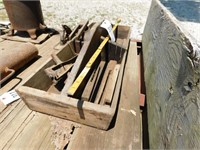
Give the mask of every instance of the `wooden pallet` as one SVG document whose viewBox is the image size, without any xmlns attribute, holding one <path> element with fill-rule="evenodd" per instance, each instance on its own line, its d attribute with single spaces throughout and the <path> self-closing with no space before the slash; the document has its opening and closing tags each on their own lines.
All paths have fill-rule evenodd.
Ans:
<svg viewBox="0 0 200 150">
<path fill-rule="evenodd" d="M 13 103 L 7 106 L 1 104 L 0 119 L 0 149 L 29 149 L 54 150 L 55 148 L 62 149 L 65 147 L 67 149 L 74 149 L 78 150 L 87 149 L 107 149 L 111 150 L 122 149 L 141 149 L 141 127 L 140 112 L 138 102 L 138 95 L 139 87 L 137 86 L 138 78 L 138 70 L 137 65 L 131 65 L 133 64 L 137 64 L 137 56 L 135 43 L 130 45 L 132 45 L 129 49 L 127 57 L 125 60 L 126 68 L 123 74 L 124 82 L 120 90 L 121 91 L 121 95 L 119 99 L 119 104 L 115 118 L 116 120 L 112 122 L 112 126 L 107 132 L 83 125 L 77 125 L 67 120 L 60 119 L 40 113 L 31 110 L 20 100 Z M 52 52 L 57 52 L 59 51 L 54 49 L 55 45 L 59 42 L 59 36 L 55 35 L 41 45 L 35 45 L 38 47 L 41 58 L 25 68 L 24 68 L 12 79 L 0 89 L 0 95 L 13 88 L 15 89 L 26 82 L 41 66 L 47 62 Z M 0 47 L 8 47 L 16 42 L 4 40 L 5 41 L 0 42 Z M 132 86 L 135 88 L 134 92 L 132 92 Z M 22 80 L 17 86 L 20 78 Z M 51 92 L 52 88 L 48 90 Z M 55 89 L 53 89 L 54 93 Z"/>
<path fill-rule="evenodd" d="M 51 121 L 49 120 L 49 116 L 34 112 L 27 107 L 23 101 L 19 100 L 7 106 L 0 102 L 0 126 L 1 128 L 0 149 L 28 149 L 26 148 L 33 149 L 55 149 L 55 145 L 51 141 L 52 134 L 51 129 Z M 40 58 L 36 61 L 32 63 L 18 71 L 16 75 L 5 84 L 0 90 L 0 94 L 2 94 L 10 90 L 10 89 L 14 89 L 23 84 L 30 75 L 34 74 L 35 70 L 49 58 L 52 52 L 58 51 L 53 49 L 55 45 L 60 39 L 59 35 L 55 35 L 41 45 L 36 45 L 39 50 L 39 54 Z M 8 50 L 14 46 L 20 44 L 15 41 L 4 40 L 0 42 L 0 48 L 4 48 L 4 50 Z"/>
</svg>

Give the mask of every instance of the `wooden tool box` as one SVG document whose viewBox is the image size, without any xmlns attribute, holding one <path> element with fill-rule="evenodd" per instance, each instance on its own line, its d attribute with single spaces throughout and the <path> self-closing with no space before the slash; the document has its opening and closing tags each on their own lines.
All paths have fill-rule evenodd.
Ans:
<svg viewBox="0 0 200 150">
<path fill-rule="evenodd" d="M 90 73 L 81 89 L 76 96 L 73 97 L 69 96 L 63 92 L 61 93 L 64 84 L 64 80 L 56 85 L 54 85 L 49 77 L 45 74 L 44 70 L 54 64 L 52 58 L 50 58 L 28 78 L 26 82 L 21 86 L 17 90 L 17 91 L 22 99 L 30 109 L 47 114 L 58 117 L 70 120 L 87 125 L 106 130 L 108 129 L 114 115 L 117 107 L 124 69 L 126 54 L 127 56 L 127 50 L 129 46 L 129 36 L 130 32 L 129 27 L 125 26 L 118 26 L 117 30 L 115 34 L 117 39 L 115 43 L 109 41 L 105 47 L 95 66 Z M 87 51 L 83 52 L 85 46 L 83 45 L 78 57 L 70 73 L 66 75 L 66 79 L 65 84 L 72 83 L 84 67 L 84 65 L 92 55 L 103 38 L 99 32 L 98 26 L 96 26 L 97 30 L 90 36 L 94 36 L 95 40 L 90 40 L 96 44 L 86 42 L 87 46 Z M 64 60 L 69 59 L 75 55 L 75 53 L 73 50 L 73 46 L 68 42 L 65 47 L 57 52 L 56 55 Z M 106 67 L 103 67 L 103 73 L 101 79 L 99 79 L 98 83 L 91 80 L 92 76 L 99 78 L 95 74 L 97 70 L 101 69 L 101 65 Z M 94 91 L 95 86 L 96 88 L 96 95 L 94 99 L 90 94 L 93 92 L 88 92 L 88 90 Z"/>
</svg>

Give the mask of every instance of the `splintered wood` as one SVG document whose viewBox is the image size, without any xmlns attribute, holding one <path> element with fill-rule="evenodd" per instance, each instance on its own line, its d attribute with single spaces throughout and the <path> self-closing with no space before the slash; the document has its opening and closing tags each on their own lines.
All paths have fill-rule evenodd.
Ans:
<svg viewBox="0 0 200 150">
<path fill-rule="evenodd" d="M 51 124 L 52 128 L 51 126 L 52 138 L 52 142 L 54 143 L 55 147 L 56 150 L 61 150 L 65 149 L 65 146 L 69 143 L 71 139 L 75 129 L 80 127 L 81 126 L 73 122 L 58 118 L 53 117 L 49 117 L 49 118 L 51 122 Z"/>
</svg>

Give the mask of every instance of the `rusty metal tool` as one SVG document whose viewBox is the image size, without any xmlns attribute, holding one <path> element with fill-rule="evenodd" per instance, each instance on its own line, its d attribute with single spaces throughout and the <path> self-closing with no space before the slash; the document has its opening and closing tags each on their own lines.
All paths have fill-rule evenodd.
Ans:
<svg viewBox="0 0 200 150">
<path fill-rule="evenodd" d="M 54 84 L 57 84 L 63 77 L 65 75 L 70 71 L 73 66 L 73 64 L 75 61 L 77 57 L 77 55 L 76 55 L 69 59 L 65 61 L 61 61 L 55 54 L 50 55 L 52 56 L 52 58 L 56 64 L 57 65 L 54 65 L 45 69 L 45 72 L 49 78 L 51 78 Z"/>
<path fill-rule="evenodd" d="M 109 40 L 109 36 L 107 36 L 100 45 L 92 56 L 88 62 L 85 67 L 79 75 L 71 86 L 68 91 L 68 95 L 73 96 L 83 81 L 86 76 L 90 70 L 93 64 L 96 60 L 97 58 L 100 54 L 102 50 L 106 44 Z M 116 23 L 112 29 L 112 31 L 115 31 L 117 27 L 121 20 L 119 18 Z"/>
<path fill-rule="evenodd" d="M 71 69 L 77 57 L 78 50 L 77 49 L 76 43 L 80 38 L 81 36 L 81 41 L 82 40 L 84 36 L 84 32 L 87 30 L 87 26 L 89 22 L 87 21 L 83 24 L 79 24 L 72 32 L 67 26 L 63 26 L 64 30 L 66 30 L 65 33 L 67 35 L 61 35 L 60 43 L 68 41 L 68 45 L 71 49 L 72 52 L 73 50 L 73 55 L 70 59 L 63 61 L 61 61 L 57 55 L 55 53 L 51 55 L 52 57 L 52 58 L 56 64 L 57 65 L 54 65 L 45 69 L 45 73 L 51 78 L 54 84 L 58 84 L 56 83 L 61 80 Z M 80 44 L 79 50 L 81 49 L 81 45 Z M 84 41 L 82 41 L 80 42 L 84 43 Z"/>
<path fill-rule="evenodd" d="M 64 45 L 67 41 L 73 41 L 73 44 L 72 42 L 74 49 L 74 51 L 77 53 L 79 53 L 82 46 L 84 42 L 85 38 L 85 31 L 87 31 L 89 22 L 88 19 L 86 22 L 82 23 L 80 23 L 72 32 L 71 30 L 68 26 L 64 25 L 63 26 L 63 30 L 60 34 L 60 45 Z"/>
<path fill-rule="evenodd" d="M 62 25 L 63 31 L 61 32 L 60 39 L 60 44 L 63 45 L 69 40 L 69 36 L 72 32 L 72 30 L 66 25 Z"/>
<path fill-rule="evenodd" d="M 76 28 L 78 28 L 78 30 L 74 30 L 74 32 L 73 32 L 69 35 L 69 39 L 71 40 L 75 39 L 73 40 L 78 39 L 79 39 L 85 31 L 86 30 L 87 30 L 89 22 L 88 20 L 86 21 L 81 25 L 80 25 Z"/>
<path fill-rule="evenodd" d="M 36 34 L 36 30 L 38 29 L 42 29 L 46 28 L 46 24 L 45 26 L 43 16 L 42 12 L 41 5 L 39 0 L 35 1 L 31 1 L 13 0 L 3 0 L 4 5 L 10 21 L 11 22 L 11 26 L 10 35 L 14 35 L 14 30 L 21 31 L 27 31 L 32 39 L 36 39 L 37 38 Z"/>
<path fill-rule="evenodd" d="M 83 44 L 84 38 L 84 32 L 87 30 L 89 21 L 87 20 L 80 28 L 77 33 L 71 40 L 74 41 L 75 52 L 78 53 L 79 53 Z M 71 38 L 71 35 L 69 35 L 69 38 Z"/>
<path fill-rule="evenodd" d="M 23 43 L 17 47 L 9 50 L 1 50 L 0 61 L 0 84 L 1 84 L 10 78 L 16 71 L 17 70 L 23 66 L 34 58 L 38 55 L 38 49 L 33 44 L 29 43 Z"/>
<path fill-rule="evenodd" d="M 1 20 L 0 25 L 0 35 L 2 35 L 8 32 L 9 31 L 9 27 L 10 23 L 6 22 L 2 22 Z"/>
</svg>

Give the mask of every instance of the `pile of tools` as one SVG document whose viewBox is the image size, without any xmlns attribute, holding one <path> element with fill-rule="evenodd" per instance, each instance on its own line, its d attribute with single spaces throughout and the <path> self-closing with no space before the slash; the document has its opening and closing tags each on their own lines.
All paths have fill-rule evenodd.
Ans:
<svg viewBox="0 0 200 150">
<path fill-rule="evenodd" d="M 59 45 L 63 48 L 52 54 L 52 58 L 37 72 L 26 82 L 17 91 L 18 93 L 30 109 L 62 118 L 107 130 L 116 110 L 121 84 L 125 61 L 126 52 L 129 46 L 129 42 L 130 28 L 126 26 L 119 26 L 119 19 L 114 26 L 109 21 L 104 21 L 97 23 L 90 23 L 87 21 L 79 24 L 73 31 L 67 26 L 63 25 L 63 31 L 61 32 Z M 30 36 L 32 41 L 38 39 L 36 31 L 37 30 L 46 28 L 43 19 L 40 3 L 40 1 L 9 1 L 3 0 L 7 12 L 11 23 L 9 35 L 14 36 L 14 30 L 21 31 L 27 31 Z M 2 50 L 0 70 L 1 78 L 0 85 L 9 78 L 20 68 L 39 55 L 37 48 L 32 44 L 28 43 L 24 43 L 11 50 L 7 51 Z M 47 89 L 56 89 L 61 94 L 57 95 L 46 92 Z M 13 14 L 18 14 L 17 17 L 13 17 Z M 20 9 L 13 9 L 15 8 L 22 8 Z M 37 82 L 39 78 L 41 81 Z M 39 83 L 45 83 L 42 85 Z M 45 109 L 42 108 L 44 105 Z"/>
<path fill-rule="evenodd" d="M 48 114 L 82 123 L 88 125 L 107 130 L 116 110 L 119 93 L 123 74 L 125 54 L 129 46 L 129 35 L 130 29 L 126 26 L 119 26 L 120 20 L 117 20 L 116 24 L 112 25 L 107 19 L 103 21 L 98 23 L 89 23 L 89 21 L 81 23 L 72 31 L 68 26 L 64 25 L 60 37 L 60 44 L 62 48 L 52 54 L 52 57 L 42 69 L 31 78 L 32 81 L 25 83 L 25 87 L 23 86 L 17 90 L 19 95 L 31 109 Z M 37 38 L 36 30 L 46 28 L 43 19 L 40 3 L 40 1 L 9 1 L 3 0 L 7 12 L 11 23 L 10 28 L 10 35 L 14 36 L 14 30 L 28 32 L 32 41 Z M 7 51 L 2 50 L 0 70 L 1 78 L 0 85 L 13 75 L 16 71 L 38 55 L 38 50 L 33 44 L 25 43 L 11 50 Z M 61 93 L 56 96 L 49 97 L 49 93 L 45 93 L 45 89 L 56 89 Z M 33 80 L 41 78 L 43 85 L 39 85 Z M 62 102 L 63 103 L 62 108 L 56 110 Z M 38 103 L 44 103 L 45 109 L 40 109 L 44 106 Z M 28 89 L 26 91 L 27 86 L 35 88 Z M 13 14 L 18 14 L 17 17 L 13 17 Z M 43 87 L 44 87 L 44 91 L 39 91 Z M 49 83 L 49 78 L 51 79 L 52 83 Z M 44 77 L 44 72 L 48 75 Z M 63 107 L 69 108 L 64 110 Z"/>
<path fill-rule="evenodd" d="M 61 42 L 66 41 L 72 48 L 75 53 L 69 60 L 61 61 L 58 56 L 52 53 L 52 58 L 56 64 L 46 69 L 45 70 L 46 74 L 51 78 L 54 84 L 59 84 L 59 80 L 60 82 L 68 73 L 68 78 L 66 78 L 64 87 L 61 93 L 65 95 L 98 104 L 107 105 L 111 105 L 114 92 L 120 68 L 120 64 L 122 60 L 126 48 L 119 44 L 118 43 L 109 41 L 109 36 L 105 37 L 107 33 L 104 29 L 100 27 L 100 23 L 93 23 L 88 26 L 89 22 L 87 20 L 85 23 L 77 26 L 73 32 L 69 33 L 70 30 L 66 30 L 65 37 L 61 38 Z M 113 27 L 113 31 L 116 35 L 115 31 L 120 21 Z M 121 40 L 121 44 L 123 44 L 124 40 L 128 40 L 126 39 Z"/>
<path fill-rule="evenodd" d="M 87 125 L 106 130 L 108 129 L 117 107 L 119 95 L 123 77 L 123 73 L 127 51 L 129 47 L 129 43 L 130 27 L 118 25 L 119 21 L 114 25 L 110 27 L 115 37 L 116 41 L 111 41 L 109 36 L 107 30 L 101 27 L 102 22 L 98 23 L 90 23 L 87 21 L 77 26 L 73 31 L 68 30 L 62 37 L 60 43 L 64 44 L 60 50 L 52 54 L 52 58 L 46 61 L 44 65 L 37 69 L 38 71 L 23 85 L 17 89 L 17 92 L 30 109 L 61 118 L 70 120 Z M 38 82 L 38 78 L 40 78 L 40 82 Z"/>
</svg>

